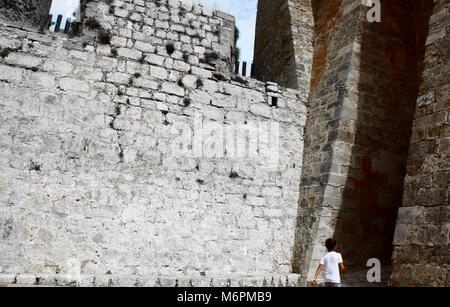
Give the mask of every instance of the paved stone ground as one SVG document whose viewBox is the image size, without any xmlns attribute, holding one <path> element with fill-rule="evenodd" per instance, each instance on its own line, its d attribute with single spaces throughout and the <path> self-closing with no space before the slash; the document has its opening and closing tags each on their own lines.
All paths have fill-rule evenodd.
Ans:
<svg viewBox="0 0 450 307">
<path fill-rule="evenodd" d="M 345 287 L 387 287 L 392 271 L 392 266 L 386 266 L 381 268 L 381 283 L 369 283 L 366 276 L 367 274 L 367 270 L 364 270 L 342 275 L 342 286 Z"/>
<path fill-rule="evenodd" d="M 356 271 L 341 275 L 342 287 L 388 287 L 390 278 L 392 271 L 392 266 L 385 266 L 381 268 L 381 282 L 376 282 L 372 283 L 368 282 L 366 277 L 368 269 Z M 324 287 L 323 280 L 323 275 L 320 275 L 318 282 L 318 287 Z M 312 287 L 308 281 L 307 286 Z"/>
</svg>

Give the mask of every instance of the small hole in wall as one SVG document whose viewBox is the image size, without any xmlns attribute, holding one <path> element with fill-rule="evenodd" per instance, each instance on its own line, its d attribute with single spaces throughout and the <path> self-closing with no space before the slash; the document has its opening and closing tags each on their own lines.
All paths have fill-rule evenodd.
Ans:
<svg viewBox="0 0 450 307">
<path fill-rule="evenodd" d="M 271 100 L 271 105 L 275 107 L 279 106 L 278 105 L 278 97 L 272 97 Z"/>
<path fill-rule="evenodd" d="M 184 107 L 188 107 L 191 103 L 191 100 L 189 98 L 185 98 L 184 100 L 183 98 L 183 105 Z"/>
<path fill-rule="evenodd" d="M 166 50 L 169 55 L 173 54 L 175 50 L 175 47 L 173 43 L 170 43 L 166 44 Z"/>
<path fill-rule="evenodd" d="M 41 171 L 41 165 L 32 161 L 30 161 L 30 165 L 29 169 L 30 171 L 34 171 L 38 172 Z"/>
<path fill-rule="evenodd" d="M 7 48 L 3 49 L 0 48 L 0 57 L 7 57 L 13 50 L 11 48 Z"/>
<path fill-rule="evenodd" d="M 199 77 L 196 81 L 196 88 L 200 88 L 203 87 L 204 84 L 202 79 L 200 78 Z"/>
<path fill-rule="evenodd" d="M 111 32 L 103 29 L 101 29 L 98 33 L 98 38 L 100 43 L 106 45 L 110 44 L 112 36 Z"/>
<path fill-rule="evenodd" d="M 238 176 L 237 172 L 232 171 L 229 176 L 232 180 L 233 179 L 239 178 L 239 174 Z"/>
</svg>

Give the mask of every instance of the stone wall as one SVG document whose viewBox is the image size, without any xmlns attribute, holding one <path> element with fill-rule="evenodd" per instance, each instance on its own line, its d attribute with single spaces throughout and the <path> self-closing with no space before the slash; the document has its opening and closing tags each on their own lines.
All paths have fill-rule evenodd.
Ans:
<svg viewBox="0 0 450 307">
<path fill-rule="evenodd" d="M 255 73 L 256 78 L 263 80 L 273 81 L 287 87 L 299 89 L 307 98 L 309 94 L 309 87 L 311 75 L 311 70 L 313 38 L 313 26 L 314 24 L 311 0 L 297 0 L 293 1 L 283 0 L 260 0 L 258 4 L 256 27 L 254 55 Z"/>
<path fill-rule="evenodd" d="M 351 166 L 348 173 L 348 177 L 342 192 L 343 201 L 334 235 L 341 243 L 341 248 L 348 253 L 347 259 L 348 265 L 365 267 L 367 260 L 371 258 L 378 258 L 384 266 L 391 263 L 392 243 L 397 210 L 402 200 L 402 190 L 415 104 L 417 97 L 420 72 L 424 49 L 427 25 L 432 7 L 432 1 L 402 1 L 384 2 L 381 8 L 381 23 L 370 23 L 363 20 L 360 44 L 361 50 L 357 108 L 353 109 L 358 116 L 352 131 L 347 130 L 337 138 L 343 138 L 352 145 Z M 414 4 L 417 12 L 422 12 L 423 16 L 414 15 Z M 412 30 L 417 26 L 422 32 Z"/>
<path fill-rule="evenodd" d="M 335 237 L 346 263 L 351 270 L 365 267 L 368 259 L 377 258 L 384 264 L 391 264 L 392 246 L 397 209 L 402 203 L 402 190 L 414 111 L 422 74 L 426 39 L 433 1 L 391 1 L 382 4 L 381 23 L 369 23 L 365 15 L 369 8 L 356 1 L 312 1 L 312 7 L 315 14 L 315 34 L 308 116 L 305 135 L 304 168 L 302 174 L 296 237 L 294 249 L 293 269 L 308 279 L 312 278 L 319 260 L 325 251 L 324 242 L 327 237 Z M 445 150 L 434 158 L 441 164 L 429 176 L 447 188 L 432 189 L 438 204 L 448 203 L 448 176 L 445 165 L 447 150 L 444 145 Z M 442 101 L 448 102 L 448 94 L 443 89 L 438 118 L 428 119 L 431 127 L 445 127 L 447 110 Z M 441 253 L 448 252 L 448 242 L 444 241 L 445 234 L 436 242 L 422 232 L 422 244 L 434 244 Z M 438 232 L 446 228 L 446 215 L 441 215 L 427 226 Z M 432 37 L 442 38 L 448 18 L 441 10 L 438 16 L 446 20 L 439 23 L 439 32 Z M 442 80 L 444 89 L 449 85 L 445 75 L 440 75 Z M 446 58 L 446 54 L 438 54 L 437 58 L 441 61 Z M 410 160 L 415 151 L 414 146 L 409 153 Z M 446 71 L 440 65 L 435 71 Z M 444 263 L 446 259 L 439 258 L 438 263 Z M 429 75 L 424 75 L 423 80 L 429 80 Z M 439 268 L 440 275 L 446 270 Z M 440 5 L 434 3 L 435 10 Z M 445 137 L 438 133 L 444 141 Z"/>
<path fill-rule="evenodd" d="M 15 25 L 23 27 L 38 27 L 42 25 L 42 23 L 47 21 L 52 2 L 52 0 L 0 0 L 0 21 L 4 21 L 10 24 L 12 23 Z"/>
<path fill-rule="evenodd" d="M 286 1 L 258 1 L 258 7 L 256 25 L 254 56 L 255 70 L 255 77 L 261 80 L 266 80 L 282 84 L 287 87 L 296 88 L 295 64 L 293 40 L 290 29 L 291 23 L 289 8 Z"/>
<path fill-rule="evenodd" d="M 357 98 L 357 75 L 359 67 L 359 60 L 358 27 L 353 26 L 356 20 L 360 20 L 362 13 L 359 1 L 315 1 L 311 7 L 315 7 L 316 13 L 315 35 L 310 94 L 308 102 L 308 116 L 305 135 L 304 168 L 301 181 L 297 226 L 293 262 L 293 268 L 295 272 L 301 272 L 306 279 L 311 279 L 321 257 L 326 251 L 324 245 L 326 238 L 333 236 L 339 210 L 342 204 L 341 190 L 346 179 L 350 161 L 351 146 L 346 137 L 354 127 L 355 113 L 352 109 Z"/>
<path fill-rule="evenodd" d="M 420 89 L 416 105 L 403 194 L 403 204 L 398 213 L 397 223 L 394 240 L 393 267 L 392 284 L 398 286 L 449 286 L 449 265 L 450 193 L 450 130 L 449 126 L 450 116 L 449 67 L 449 32 L 450 22 L 448 1 L 433 1 L 432 14 L 429 20 L 429 30 L 425 46 L 426 46 Z M 420 7 L 417 12 L 423 12 Z"/>
<path fill-rule="evenodd" d="M 290 274 L 303 148 L 303 130 L 306 119 L 305 102 L 298 91 L 281 88 L 275 84 L 231 76 L 226 69 L 230 62 L 230 44 L 234 44 L 234 17 L 188 1 L 130 1 L 91 2 L 86 5 L 84 16 L 98 18 L 102 29 L 83 28 L 83 36 L 72 38 L 56 33 L 38 33 L 7 26 L 0 27 L 0 96 L 1 118 L 0 233 L 0 275 L 7 279 L 20 274 L 19 279 L 48 281 L 81 279 L 84 285 L 125 284 L 141 276 L 160 284 L 177 279 L 195 283 L 201 275 L 220 277 L 214 281 L 235 284 L 245 276 L 254 276 L 241 284 L 286 284 L 299 277 Z M 203 152 L 194 141 L 186 144 L 179 140 L 191 139 L 192 129 L 198 138 L 201 124 L 200 134 L 204 140 Z M 232 146 L 238 147 L 243 141 L 247 155 L 241 158 Z M 257 141 L 245 129 L 259 126 Z M 220 149 L 220 139 L 227 137 L 226 151 Z M 264 133 L 269 126 L 271 139 Z"/>
<path fill-rule="evenodd" d="M 234 44 L 234 17 L 187 0 L 122 0 L 108 1 L 82 1 L 83 35 L 74 38 L 52 33 L 41 34 L 4 25 L 0 29 L 0 104 L 2 117 L 0 199 L 2 203 L 0 218 L 0 280 L 91 285 L 303 285 L 310 280 L 324 251 L 324 239 L 334 236 L 350 272 L 364 269 L 369 258 L 377 258 L 385 265 L 393 264 L 392 284 L 448 286 L 450 178 L 448 52 L 449 4 L 443 0 L 395 0 L 382 2 L 381 23 L 369 23 L 365 15 L 369 9 L 361 0 L 295 0 L 259 1 L 255 49 L 256 76 L 265 82 L 231 75 Z"/>
</svg>

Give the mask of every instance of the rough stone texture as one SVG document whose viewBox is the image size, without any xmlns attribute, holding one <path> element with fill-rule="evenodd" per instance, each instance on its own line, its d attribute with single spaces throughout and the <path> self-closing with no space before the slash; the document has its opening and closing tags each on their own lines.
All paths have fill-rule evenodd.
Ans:
<svg viewBox="0 0 450 307">
<path fill-rule="evenodd" d="M 411 131 L 411 125 L 418 92 L 419 77 L 421 73 L 426 35 L 426 27 L 432 8 L 432 1 L 391 1 L 384 3 L 381 10 L 382 23 L 370 23 L 363 21 L 361 35 L 359 43 L 361 47 L 358 90 L 357 108 L 345 110 L 343 115 L 345 126 L 338 131 L 337 139 L 351 145 L 351 154 L 346 183 L 341 191 L 342 202 L 335 228 L 334 235 L 341 243 L 341 248 L 347 252 L 347 263 L 352 266 L 365 266 L 366 259 L 377 258 L 385 265 L 391 264 L 392 242 L 397 211 L 402 199 L 402 190 Z M 356 114 L 356 119 L 350 117 Z"/>
<path fill-rule="evenodd" d="M 283 86 L 300 89 L 307 99 L 309 94 L 309 86 L 311 75 L 311 68 L 314 32 L 313 27 L 314 22 L 311 4 L 311 0 L 263 0 L 258 2 L 258 9 L 256 27 L 254 56 L 255 70 L 255 76 L 261 80 L 272 81 L 276 82 Z"/>
<path fill-rule="evenodd" d="M 0 26 L 0 46 L 3 51 L 0 60 L 1 155 L 0 196 L 0 278 L 18 283 L 73 284 L 78 275 L 85 285 L 135 285 L 141 277 L 142 284 L 175 285 L 178 278 L 180 283 L 234 285 L 297 283 L 299 275 L 290 273 L 302 160 L 304 127 L 306 120 L 306 108 L 300 92 L 251 79 L 229 80 L 230 45 L 234 43 L 234 17 L 188 1 L 131 1 L 90 2 L 84 8 L 83 17 L 97 17 L 104 29 L 111 32 L 111 44 L 102 45 L 98 41 L 98 32 L 85 28 L 81 37 L 73 38 L 57 33 L 40 33 L 8 26 Z M 229 152 L 222 156 L 172 155 L 182 127 L 198 125 L 197 118 L 205 125 L 219 124 L 223 128 L 246 128 L 245 124 L 278 124 L 280 137 L 273 152 L 262 152 L 256 157 L 235 158 Z M 174 53 L 168 54 L 168 43 L 173 43 Z M 215 50 L 219 57 L 206 57 Z M 280 157 L 273 165 L 273 153 Z M 259 144 L 268 140 L 260 137 Z M 203 271 L 207 278 L 199 278 Z"/>
<path fill-rule="evenodd" d="M 0 274 L 0 287 L 23 286 L 48 287 L 48 286 L 71 287 L 175 287 L 294 287 L 299 285 L 299 275 L 295 274 L 281 275 L 251 276 L 242 276 L 238 275 L 228 276 L 195 277 L 183 276 L 176 278 L 172 276 L 165 277 L 161 276 L 129 275 L 79 275 L 79 276 L 67 274 L 22 274 L 18 275 L 10 274 Z"/>
<path fill-rule="evenodd" d="M 382 1 L 381 23 L 369 23 L 365 15 L 369 9 L 361 0 L 295 0 L 259 1 L 255 48 L 256 75 L 261 81 L 233 76 L 234 17 L 187 0 L 124 0 L 106 1 L 81 1 L 81 18 L 95 17 L 111 36 L 111 44 L 100 45 L 98 30 L 85 28 L 79 38 L 2 26 L 0 30 L 0 103 L 2 119 L 0 197 L 0 258 L 0 283 L 80 285 L 306 285 L 325 250 L 323 244 L 326 237 L 335 237 L 351 274 L 342 280 L 348 285 L 362 285 L 367 259 L 378 258 L 384 266 L 383 277 L 389 274 L 392 263 L 392 285 L 448 286 L 450 176 L 448 30 L 450 23 L 448 0 L 402 0 Z M 230 128 L 256 123 L 279 123 L 278 149 L 264 156 L 234 159 L 229 153 L 216 157 L 198 154 L 174 156 L 183 127 L 196 127 L 198 118 L 208 128 L 204 136 L 213 150 L 217 139 L 207 139 L 215 123 Z"/>
<path fill-rule="evenodd" d="M 42 23 L 47 21 L 52 2 L 52 0 L 0 0 L 0 21 L 4 21 L 18 26 L 27 27 L 38 27 L 42 25 Z"/>
<path fill-rule="evenodd" d="M 347 141 L 337 137 L 340 130 L 352 129 L 352 118 L 342 117 L 345 107 L 353 103 L 357 89 L 357 80 L 353 77 L 358 68 L 358 56 L 359 52 L 357 39 L 358 27 L 351 26 L 360 18 L 361 6 L 343 15 L 345 8 L 353 4 L 353 1 L 314 1 L 312 6 L 317 13 L 316 18 L 314 52 L 311 81 L 310 95 L 308 103 L 309 111 L 305 133 L 304 172 L 302 172 L 296 236 L 294 249 L 293 268 L 295 272 L 301 272 L 306 279 L 311 279 L 320 258 L 325 251 L 324 244 L 325 238 L 333 236 L 337 216 L 342 203 L 340 192 L 346 177 L 351 149 Z"/>
<path fill-rule="evenodd" d="M 429 31 L 426 41 L 426 46 L 422 79 L 416 106 L 403 195 L 403 206 L 399 209 L 394 239 L 393 267 L 392 284 L 404 286 L 449 286 L 450 277 L 449 272 L 450 254 L 449 250 L 450 236 L 450 134 L 449 123 L 450 119 L 449 80 L 450 75 L 449 70 L 450 47 L 449 32 L 449 11 L 450 7 L 448 1 L 435 1 L 429 21 Z"/>
<path fill-rule="evenodd" d="M 260 21 L 255 44 L 255 63 L 261 62 L 257 76 L 262 79 L 277 80 L 287 86 L 300 88 L 291 78 L 301 79 L 305 72 L 311 72 L 310 82 L 304 91 L 308 96 L 308 115 L 305 133 L 304 167 L 302 172 L 296 237 L 294 247 L 293 270 L 308 279 L 312 278 L 319 260 L 325 251 L 323 244 L 326 237 L 336 237 L 347 265 L 353 270 L 364 267 L 369 258 L 376 257 L 385 265 L 390 265 L 393 243 L 399 246 L 394 254 L 394 270 L 393 279 L 395 285 L 448 285 L 448 207 L 449 201 L 448 144 L 448 60 L 448 5 L 443 1 L 383 1 L 380 23 L 368 23 L 366 16 L 368 10 L 363 1 L 342 0 L 336 1 L 299 1 L 259 1 L 258 17 Z M 424 221 L 424 210 L 401 210 L 394 239 L 397 209 L 402 204 L 402 193 L 404 206 L 434 206 L 427 214 L 428 220 Z M 405 193 L 402 186 L 408 164 L 409 173 L 405 181 Z M 411 136 L 411 129 L 415 111 L 415 127 Z M 308 51 L 313 36 L 313 53 Z M 264 26 L 262 20 L 271 20 Z"/>
</svg>

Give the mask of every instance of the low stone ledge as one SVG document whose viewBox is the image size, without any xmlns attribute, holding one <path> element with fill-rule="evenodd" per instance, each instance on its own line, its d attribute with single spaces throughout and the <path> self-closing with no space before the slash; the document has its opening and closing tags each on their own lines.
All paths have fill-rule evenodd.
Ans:
<svg viewBox="0 0 450 307">
<path fill-rule="evenodd" d="M 49 286 L 72 287 L 296 287 L 300 285 L 300 275 L 296 274 L 259 276 L 216 276 L 193 277 L 141 276 L 117 275 L 106 275 L 102 276 L 88 275 L 82 275 L 76 276 L 72 275 L 26 274 L 0 274 L 0 286 Z"/>
</svg>

